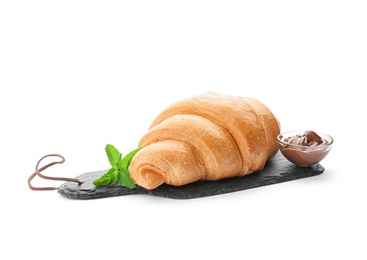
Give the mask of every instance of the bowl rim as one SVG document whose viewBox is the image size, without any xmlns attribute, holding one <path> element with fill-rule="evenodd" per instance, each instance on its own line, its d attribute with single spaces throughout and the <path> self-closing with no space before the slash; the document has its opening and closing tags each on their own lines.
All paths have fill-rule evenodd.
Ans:
<svg viewBox="0 0 367 260">
<path fill-rule="evenodd" d="M 290 146 L 290 147 L 301 148 L 305 149 L 309 148 L 314 150 L 315 148 L 319 148 L 319 149 L 331 147 L 334 141 L 334 139 L 328 134 L 321 132 L 312 130 L 322 137 L 326 137 L 330 139 L 330 141 L 328 144 L 320 146 L 308 146 L 293 144 L 288 143 L 281 140 L 280 137 L 284 135 L 285 134 L 294 132 L 295 134 L 299 133 L 301 134 L 305 132 L 306 131 L 312 131 L 310 130 L 293 130 L 289 131 L 283 132 L 277 135 L 277 140 L 280 144 Z"/>
</svg>

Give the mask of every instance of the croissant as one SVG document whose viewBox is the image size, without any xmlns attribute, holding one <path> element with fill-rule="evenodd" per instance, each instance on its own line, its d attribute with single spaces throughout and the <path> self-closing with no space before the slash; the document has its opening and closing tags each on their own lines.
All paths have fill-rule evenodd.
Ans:
<svg viewBox="0 0 367 260">
<path fill-rule="evenodd" d="M 279 122 L 267 107 L 253 98 L 230 96 L 209 92 L 201 95 L 185 99 L 170 106 L 161 113 L 153 122 L 148 131 L 139 142 L 139 147 L 144 147 L 134 156 L 129 168 L 132 180 L 138 185 L 147 189 L 153 189 L 164 183 L 176 186 L 180 186 L 201 180 L 209 180 L 213 181 L 236 176 L 243 176 L 263 169 L 267 160 L 274 156 L 278 149 L 277 136 L 280 132 Z"/>
</svg>

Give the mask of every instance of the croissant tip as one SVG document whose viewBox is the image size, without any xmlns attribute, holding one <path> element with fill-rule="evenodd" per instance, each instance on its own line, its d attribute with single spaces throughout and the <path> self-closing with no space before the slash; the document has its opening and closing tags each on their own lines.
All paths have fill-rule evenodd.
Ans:
<svg viewBox="0 0 367 260">
<path fill-rule="evenodd" d="M 164 181 L 163 177 L 159 174 L 154 172 L 146 171 L 146 172 L 140 174 L 138 181 L 137 179 L 136 182 L 139 186 L 143 187 L 148 190 L 151 190 L 156 188 L 162 184 L 164 183 Z"/>
</svg>

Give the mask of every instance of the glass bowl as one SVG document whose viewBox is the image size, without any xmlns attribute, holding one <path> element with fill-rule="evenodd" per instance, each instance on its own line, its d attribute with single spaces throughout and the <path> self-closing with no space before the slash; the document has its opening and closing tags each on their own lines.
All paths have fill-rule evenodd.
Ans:
<svg viewBox="0 0 367 260">
<path fill-rule="evenodd" d="M 285 158 L 294 164 L 299 166 L 306 167 L 311 166 L 318 163 L 324 159 L 328 154 L 332 146 L 333 142 L 333 138 L 327 134 L 316 132 L 324 141 L 321 145 L 304 145 L 288 143 L 286 139 L 297 135 L 302 135 L 307 131 L 303 131 L 297 130 L 299 131 L 292 131 L 286 132 L 279 134 L 277 138 L 278 142 L 279 149 Z"/>
</svg>

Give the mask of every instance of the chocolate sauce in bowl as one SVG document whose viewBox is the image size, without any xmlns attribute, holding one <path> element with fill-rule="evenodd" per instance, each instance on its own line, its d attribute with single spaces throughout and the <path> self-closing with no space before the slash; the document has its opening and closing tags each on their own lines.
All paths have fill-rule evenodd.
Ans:
<svg viewBox="0 0 367 260">
<path fill-rule="evenodd" d="M 330 136 L 330 141 L 322 137 L 314 131 L 309 130 L 302 133 L 294 135 L 284 138 L 281 134 L 279 140 L 279 147 L 282 154 L 290 161 L 295 164 L 299 166 L 310 166 L 315 164 L 319 162 L 326 157 L 331 148 L 332 140 Z"/>
</svg>

